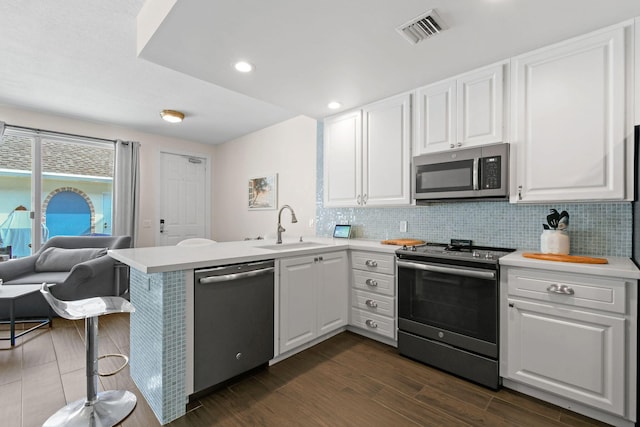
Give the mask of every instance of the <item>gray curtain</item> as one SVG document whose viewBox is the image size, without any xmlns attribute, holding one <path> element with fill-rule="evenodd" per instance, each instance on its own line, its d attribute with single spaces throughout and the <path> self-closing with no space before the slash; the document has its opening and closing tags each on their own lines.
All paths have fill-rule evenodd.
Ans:
<svg viewBox="0 0 640 427">
<path fill-rule="evenodd" d="M 140 142 L 116 140 L 115 145 L 115 168 L 113 184 L 113 213 L 112 235 L 127 235 L 131 236 L 132 242 L 132 247 L 135 247 L 137 242 L 137 229 L 139 213 L 139 195 L 140 177 L 139 168 L 140 159 L 139 152 Z"/>
<path fill-rule="evenodd" d="M 4 134 L 5 128 L 5 122 L 0 121 L 0 137 L 1 139 Z"/>
</svg>

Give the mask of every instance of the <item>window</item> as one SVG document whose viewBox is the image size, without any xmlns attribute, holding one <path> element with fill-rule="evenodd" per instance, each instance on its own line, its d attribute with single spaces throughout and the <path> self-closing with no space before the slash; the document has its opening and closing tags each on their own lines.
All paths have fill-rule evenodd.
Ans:
<svg viewBox="0 0 640 427">
<path fill-rule="evenodd" d="M 45 240 L 56 235 L 77 235 L 110 234 L 112 217 L 111 206 L 114 159 L 114 145 L 108 141 L 98 142 L 89 138 L 69 137 L 8 127 L 0 142 L 0 247 L 12 246 L 12 256 L 21 257 L 36 251 Z M 33 231 L 35 222 L 38 230 L 37 234 Z"/>
</svg>

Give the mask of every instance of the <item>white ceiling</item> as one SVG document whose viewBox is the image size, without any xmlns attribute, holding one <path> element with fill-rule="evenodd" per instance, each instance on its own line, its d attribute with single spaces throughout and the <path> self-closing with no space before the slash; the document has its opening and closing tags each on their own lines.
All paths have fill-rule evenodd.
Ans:
<svg viewBox="0 0 640 427">
<path fill-rule="evenodd" d="M 318 119 L 334 113 L 325 107 L 329 100 L 341 100 L 345 110 L 558 41 L 640 15 L 640 0 L 327 0 L 318 1 L 284 0 L 148 0 L 141 18 L 141 52 L 137 57 L 136 21 L 145 0 L 7 0 L 0 2 L 0 104 L 98 122 L 102 122 L 205 143 L 222 143 L 302 113 Z M 416 45 L 409 44 L 394 28 L 429 9 L 435 9 L 449 28 L 433 38 Z M 168 125 L 159 119 L 159 111 L 166 108 L 182 110 L 188 116 L 181 125 Z M 230 65 L 237 59 L 247 59 L 258 67 L 250 76 L 236 73 Z M 158 23 L 147 19 L 155 14 L 166 18 Z"/>
</svg>

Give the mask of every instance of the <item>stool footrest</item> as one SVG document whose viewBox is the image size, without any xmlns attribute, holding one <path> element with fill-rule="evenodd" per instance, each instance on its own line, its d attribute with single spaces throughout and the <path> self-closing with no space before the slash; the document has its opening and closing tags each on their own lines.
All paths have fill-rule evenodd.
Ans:
<svg viewBox="0 0 640 427">
<path fill-rule="evenodd" d="M 106 355 L 99 356 L 98 359 L 99 360 L 110 357 L 117 357 L 122 358 L 124 359 L 124 363 L 120 367 L 115 370 L 111 372 L 104 373 L 98 372 L 98 375 L 103 377 L 110 376 L 114 375 L 121 371 L 128 365 L 129 361 L 129 357 L 123 354 L 104 354 Z"/>
</svg>

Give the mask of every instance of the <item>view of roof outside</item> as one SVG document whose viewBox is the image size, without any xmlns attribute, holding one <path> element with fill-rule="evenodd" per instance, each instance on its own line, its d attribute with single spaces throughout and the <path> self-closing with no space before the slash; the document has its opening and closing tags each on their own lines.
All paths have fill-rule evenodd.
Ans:
<svg viewBox="0 0 640 427">
<path fill-rule="evenodd" d="M 21 257 L 31 254 L 31 226 L 30 211 L 35 211 L 31 205 L 32 167 L 42 169 L 42 190 L 39 198 L 42 215 L 41 226 L 42 242 L 56 235 L 111 234 L 111 218 L 112 186 L 114 163 L 114 150 L 112 144 L 41 137 L 41 165 L 32 165 L 32 146 L 38 135 L 13 134 L 8 130 L 0 141 L 0 246 L 12 246 L 12 256 Z"/>
</svg>

